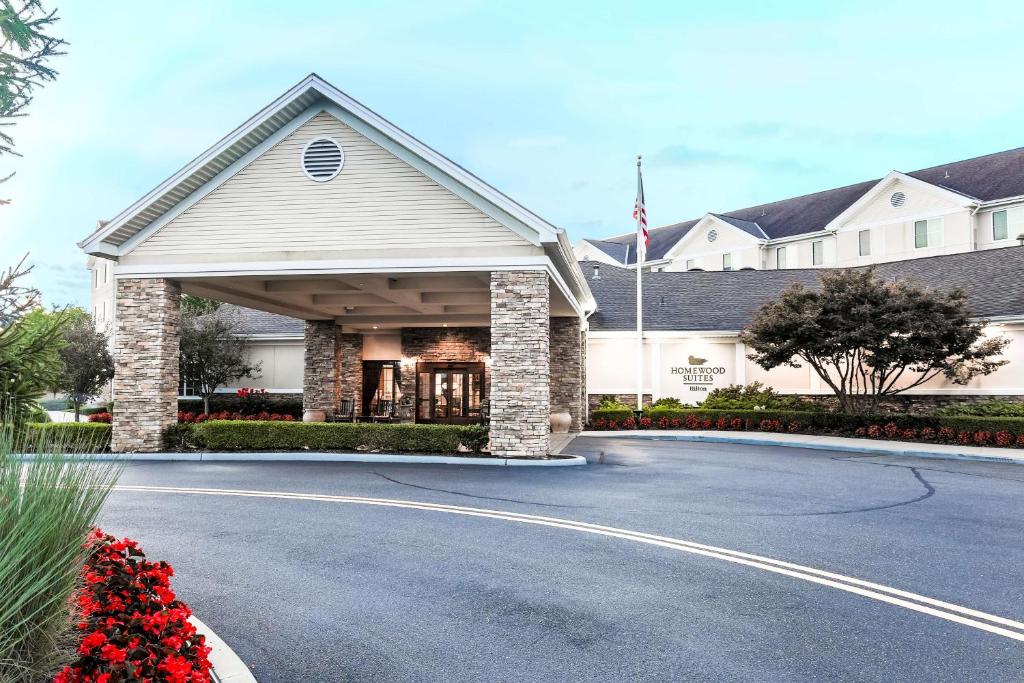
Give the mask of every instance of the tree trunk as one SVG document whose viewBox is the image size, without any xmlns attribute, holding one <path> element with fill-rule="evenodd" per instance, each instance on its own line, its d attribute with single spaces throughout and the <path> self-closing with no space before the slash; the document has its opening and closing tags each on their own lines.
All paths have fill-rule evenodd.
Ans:
<svg viewBox="0 0 1024 683">
<path fill-rule="evenodd" d="M 81 403 L 78 401 L 73 401 L 74 408 L 75 422 L 80 422 L 80 413 Z"/>
<path fill-rule="evenodd" d="M 204 411 L 208 416 L 210 411 L 209 402 L 209 396 L 205 394 L 202 398 Z"/>
</svg>

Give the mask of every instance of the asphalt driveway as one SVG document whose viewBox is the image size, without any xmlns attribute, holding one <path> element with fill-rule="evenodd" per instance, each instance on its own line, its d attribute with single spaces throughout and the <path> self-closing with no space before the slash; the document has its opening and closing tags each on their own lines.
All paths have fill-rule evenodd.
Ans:
<svg viewBox="0 0 1024 683">
<path fill-rule="evenodd" d="M 605 525 L 760 555 L 890 586 L 1017 621 L 1024 620 L 1024 466 L 879 457 L 772 447 L 577 438 L 568 451 L 588 456 L 589 467 L 543 469 L 420 465 L 248 463 L 159 463 L 131 465 L 122 484 L 317 494 L 306 499 L 150 491 L 116 491 L 103 513 L 107 531 L 140 539 L 149 555 L 173 563 L 178 594 L 248 663 L 260 681 L 309 681 L 946 680 L 1020 681 L 1024 675 L 1024 641 L 783 574 L 619 537 L 582 532 L 568 524 L 524 523 L 512 513 Z M 429 504 L 503 511 L 487 517 L 432 508 Z M 397 508 L 337 496 L 404 501 Z"/>
</svg>

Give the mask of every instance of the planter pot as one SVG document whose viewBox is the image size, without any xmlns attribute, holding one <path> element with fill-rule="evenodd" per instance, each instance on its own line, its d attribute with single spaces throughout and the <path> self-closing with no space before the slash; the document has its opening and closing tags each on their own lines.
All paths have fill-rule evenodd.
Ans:
<svg viewBox="0 0 1024 683">
<path fill-rule="evenodd" d="M 326 422 L 326 410 L 305 410 L 303 414 L 302 422 Z"/>
<path fill-rule="evenodd" d="M 550 422 L 551 433 L 561 434 L 568 433 L 571 422 L 571 416 L 568 411 L 550 413 L 549 424 Z"/>
</svg>

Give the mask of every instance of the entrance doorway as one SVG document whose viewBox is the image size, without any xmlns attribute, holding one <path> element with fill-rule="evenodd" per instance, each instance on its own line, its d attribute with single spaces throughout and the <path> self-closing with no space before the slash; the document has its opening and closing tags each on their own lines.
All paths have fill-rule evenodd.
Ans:
<svg viewBox="0 0 1024 683">
<path fill-rule="evenodd" d="M 417 363 L 417 387 L 416 422 L 458 424 L 477 423 L 481 421 L 481 405 L 484 398 L 484 363 Z"/>
</svg>

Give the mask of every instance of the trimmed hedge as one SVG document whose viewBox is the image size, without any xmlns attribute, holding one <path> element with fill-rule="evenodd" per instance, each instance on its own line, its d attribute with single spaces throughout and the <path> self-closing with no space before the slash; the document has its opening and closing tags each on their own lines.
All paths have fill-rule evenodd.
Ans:
<svg viewBox="0 0 1024 683">
<path fill-rule="evenodd" d="M 650 408 L 644 411 L 643 419 L 637 424 L 632 411 L 610 410 L 596 410 L 591 412 L 591 424 L 596 427 L 610 429 L 613 421 L 617 428 L 666 429 L 706 429 L 756 431 L 789 431 L 795 433 L 822 433 L 916 440 L 921 432 L 937 435 L 929 438 L 959 439 L 961 434 L 971 434 L 971 443 L 981 444 L 1012 445 L 1008 443 L 998 443 L 995 435 L 1001 433 L 1019 437 L 1024 436 L 1024 418 L 1012 417 L 916 415 L 908 414 L 850 415 L 840 413 L 772 410 L 719 410 Z M 976 434 L 989 435 L 975 438 Z M 888 432 L 883 429 L 890 425 Z"/>
<path fill-rule="evenodd" d="M 303 412 L 302 400 L 290 398 L 276 398 L 276 395 L 271 395 L 267 400 L 266 410 L 271 413 L 288 414 L 297 419 L 301 419 Z M 210 397 L 210 413 L 218 413 L 226 411 L 230 413 L 245 412 L 246 403 L 234 394 L 218 394 Z M 198 399 L 178 399 L 178 412 L 188 412 L 199 414 L 203 412 L 203 402 Z"/>
<path fill-rule="evenodd" d="M 100 452 L 109 450 L 112 431 L 111 424 L 83 422 L 70 422 L 66 423 L 31 423 L 27 425 L 25 448 L 28 452 L 42 449 L 64 452 L 79 453 Z"/>
<path fill-rule="evenodd" d="M 386 424 L 382 423 L 318 423 L 242 421 L 206 421 L 199 424 L 177 424 L 167 431 L 168 444 L 174 447 L 192 447 L 220 451 L 274 450 L 331 450 L 350 451 L 363 449 L 396 452 L 447 454 L 458 454 L 460 444 L 474 452 L 478 452 L 487 445 L 488 431 L 484 426 L 473 425 Z"/>
</svg>

